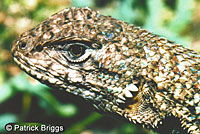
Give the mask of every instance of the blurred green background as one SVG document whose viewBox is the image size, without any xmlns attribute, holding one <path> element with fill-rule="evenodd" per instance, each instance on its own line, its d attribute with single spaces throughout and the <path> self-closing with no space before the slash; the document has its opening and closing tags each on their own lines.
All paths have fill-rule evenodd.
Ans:
<svg viewBox="0 0 200 134">
<path fill-rule="evenodd" d="M 11 45 L 14 39 L 21 33 L 35 26 L 43 20 L 53 14 L 65 8 L 72 7 L 89 7 L 95 10 L 99 10 L 102 14 L 114 17 L 147 29 L 152 32 L 166 37 L 194 50 L 199 51 L 200 46 L 200 0 L 47 0 L 1 0 L 0 3 L 0 133 L 4 131 L 4 127 L 6 123 L 13 122 L 23 123 L 24 122 L 35 122 L 54 125 L 62 125 L 66 128 L 64 133 L 73 134 L 102 134 L 131 134 L 135 133 L 140 134 L 153 134 L 153 132 L 145 130 L 132 124 L 105 116 L 96 113 L 91 104 L 85 101 L 81 98 L 62 91 L 54 90 L 47 87 L 34 80 L 21 71 L 13 62 L 10 51 Z"/>
</svg>

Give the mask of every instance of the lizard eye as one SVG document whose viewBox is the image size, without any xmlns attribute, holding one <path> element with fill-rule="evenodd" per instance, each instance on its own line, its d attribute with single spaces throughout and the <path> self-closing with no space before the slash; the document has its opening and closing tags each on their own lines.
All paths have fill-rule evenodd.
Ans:
<svg viewBox="0 0 200 134">
<path fill-rule="evenodd" d="M 66 57 L 70 62 L 74 62 L 78 63 L 76 62 L 81 62 L 87 59 L 90 55 L 92 50 L 91 51 L 90 47 L 82 43 L 70 43 L 69 45 L 68 43 L 64 49 L 64 51 L 67 51 L 67 57 Z"/>
<path fill-rule="evenodd" d="M 73 58 L 77 58 L 83 55 L 84 53 L 85 55 L 85 50 L 88 49 L 84 46 L 79 44 L 75 44 L 70 46 L 69 45 L 68 51 L 69 55 Z"/>
</svg>

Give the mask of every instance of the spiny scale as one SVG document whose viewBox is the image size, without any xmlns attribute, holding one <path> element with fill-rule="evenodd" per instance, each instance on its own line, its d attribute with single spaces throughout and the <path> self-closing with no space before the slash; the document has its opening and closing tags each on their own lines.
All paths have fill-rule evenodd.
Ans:
<svg viewBox="0 0 200 134">
<path fill-rule="evenodd" d="M 50 86 L 64 89 L 68 92 L 78 95 L 94 103 L 95 107 L 111 114 L 116 114 L 131 121 L 131 122 L 140 124 L 148 128 L 157 129 L 162 128 L 162 123 L 170 117 L 177 117 L 183 129 L 186 129 L 187 133 L 194 134 L 200 133 L 200 55 L 193 51 L 157 35 L 151 33 L 145 30 L 115 19 L 111 17 L 101 15 L 98 11 L 93 11 L 88 8 L 69 8 L 61 11 L 48 18 L 32 29 L 19 36 L 12 46 L 12 53 L 15 61 L 19 66 L 23 70 L 41 82 Z"/>
</svg>

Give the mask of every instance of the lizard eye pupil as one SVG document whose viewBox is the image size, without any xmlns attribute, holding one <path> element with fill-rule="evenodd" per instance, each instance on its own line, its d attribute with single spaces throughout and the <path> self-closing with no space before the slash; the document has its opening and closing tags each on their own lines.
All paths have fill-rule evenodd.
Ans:
<svg viewBox="0 0 200 134">
<path fill-rule="evenodd" d="M 86 47 L 83 46 L 78 44 L 74 44 L 76 45 L 71 45 L 68 50 L 71 57 L 73 58 L 77 58 L 85 54 Z"/>
<path fill-rule="evenodd" d="M 71 55 L 75 57 L 79 57 L 85 53 L 85 49 L 87 49 L 80 45 L 72 45 L 74 46 L 70 46 L 69 51 Z"/>
</svg>

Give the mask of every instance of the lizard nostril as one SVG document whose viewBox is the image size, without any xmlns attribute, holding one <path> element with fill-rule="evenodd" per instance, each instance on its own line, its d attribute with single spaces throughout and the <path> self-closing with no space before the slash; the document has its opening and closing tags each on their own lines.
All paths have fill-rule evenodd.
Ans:
<svg viewBox="0 0 200 134">
<path fill-rule="evenodd" d="M 20 42 L 19 44 L 19 48 L 23 50 L 25 50 L 27 45 L 25 42 Z"/>
</svg>

